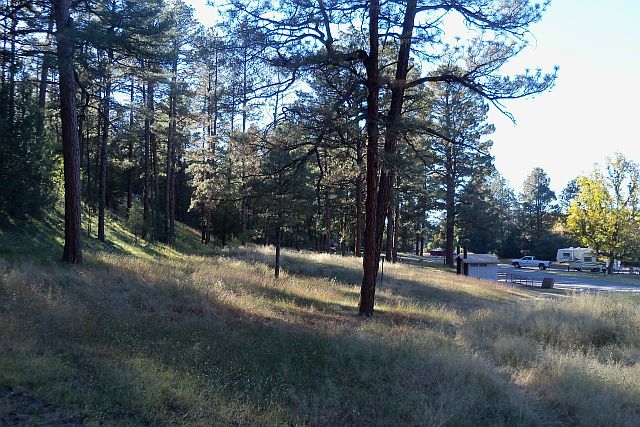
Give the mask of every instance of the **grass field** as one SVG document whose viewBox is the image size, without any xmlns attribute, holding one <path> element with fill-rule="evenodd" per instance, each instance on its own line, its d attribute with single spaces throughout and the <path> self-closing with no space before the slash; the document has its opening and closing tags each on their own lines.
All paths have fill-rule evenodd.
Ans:
<svg viewBox="0 0 640 427">
<path fill-rule="evenodd" d="M 384 279 L 377 291 L 375 318 L 365 320 L 357 315 L 361 260 L 333 255 L 284 251 L 282 277 L 273 279 L 273 248 L 258 247 L 217 249 L 200 247 L 197 233 L 182 227 L 174 247 L 136 242 L 124 228 L 111 224 L 105 245 L 85 236 L 85 264 L 74 267 L 57 262 L 61 251 L 55 217 L 47 221 L 0 234 L 0 425 L 296 425 L 545 426 L 549 425 L 640 426 L 640 298 L 625 294 L 568 294 L 515 287 L 461 277 L 441 269 L 385 263 Z"/>
</svg>

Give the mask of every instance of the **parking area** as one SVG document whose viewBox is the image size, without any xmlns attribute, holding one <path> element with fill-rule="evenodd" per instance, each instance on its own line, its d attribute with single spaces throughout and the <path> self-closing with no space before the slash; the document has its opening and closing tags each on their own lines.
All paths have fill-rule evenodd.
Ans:
<svg viewBox="0 0 640 427">
<path fill-rule="evenodd" d="M 618 273 L 611 275 L 605 275 L 601 273 L 581 272 L 572 271 L 568 272 L 564 266 L 554 266 L 545 270 L 522 268 L 517 269 L 507 264 L 500 264 L 498 267 L 498 280 L 502 282 L 520 282 L 526 285 L 540 286 L 544 278 L 554 278 L 554 288 L 560 289 L 582 291 L 611 291 L 640 292 L 640 276 L 626 273 Z"/>
</svg>

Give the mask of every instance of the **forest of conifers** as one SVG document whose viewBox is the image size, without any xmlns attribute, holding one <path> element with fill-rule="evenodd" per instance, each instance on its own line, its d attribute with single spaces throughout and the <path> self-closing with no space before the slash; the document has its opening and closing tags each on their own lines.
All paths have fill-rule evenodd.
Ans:
<svg viewBox="0 0 640 427">
<path fill-rule="evenodd" d="M 518 194 L 493 167 L 489 107 L 506 112 L 501 100 L 524 97 L 551 89 L 556 73 L 525 70 L 520 75 L 504 76 L 500 67 L 528 45 L 528 26 L 542 18 L 545 7 L 522 0 L 498 1 L 341 1 L 329 0 L 235 1 L 219 3 L 215 20 L 200 22 L 185 2 L 169 0 L 22 1 L 6 0 L 2 7 L 0 150 L 0 212 L 3 220 L 39 216 L 64 198 L 65 222 L 65 261 L 81 262 L 81 229 L 104 241 L 104 225 L 114 214 L 126 218 L 130 228 L 141 238 L 171 243 L 176 220 L 201 229 L 202 243 L 257 242 L 364 256 L 363 294 L 374 285 L 380 252 L 392 258 L 400 251 L 424 252 L 433 247 L 444 247 L 450 264 L 454 247 L 462 245 L 475 252 L 493 252 L 506 257 L 524 253 L 553 254 L 557 247 L 580 242 L 554 230 L 578 190 L 575 181 L 557 203 L 544 170 L 534 168 Z M 365 315 L 374 306 L 362 300 Z"/>
</svg>

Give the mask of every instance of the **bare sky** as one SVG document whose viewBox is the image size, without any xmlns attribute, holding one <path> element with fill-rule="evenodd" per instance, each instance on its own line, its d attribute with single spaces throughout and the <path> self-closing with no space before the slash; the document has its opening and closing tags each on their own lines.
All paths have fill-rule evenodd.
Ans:
<svg viewBox="0 0 640 427">
<path fill-rule="evenodd" d="M 607 158 L 619 152 L 629 159 L 640 162 L 640 139 L 638 135 L 640 92 L 640 2 L 633 0 L 612 0 L 605 2 L 586 0 L 554 0 L 540 24 L 531 28 L 537 42 L 513 66 L 523 64 L 535 68 L 551 69 L 554 64 L 560 66 L 556 87 L 552 91 L 530 99 L 514 101 L 507 104 L 508 108 L 516 117 L 516 125 L 498 114 L 491 114 L 490 119 L 496 126 L 493 152 L 498 170 L 519 192 L 527 175 L 536 167 L 541 167 L 551 179 L 551 188 L 559 194 L 569 181 L 581 174 L 589 174 L 597 163 L 604 166 Z"/>
</svg>

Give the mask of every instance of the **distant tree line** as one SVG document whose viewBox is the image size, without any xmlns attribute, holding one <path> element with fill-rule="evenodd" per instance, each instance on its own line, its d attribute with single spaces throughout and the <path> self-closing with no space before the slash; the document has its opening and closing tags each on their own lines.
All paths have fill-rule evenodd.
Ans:
<svg viewBox="0 0 640 427">
<path fill-rule="evenodd" d="M 124 217 L 138 238 L 172 243 L 177 220 L 199 228 L 203 244 L 258 243 L 364 256 L 361 314 L 371 316 L 379 254 L 395 261 L 400 251 L 422 254 L 437 247 L 445 249 L 447 263 L 452 266 L 455 247 L 512 257 L 527 253 L 551 257 L 559 246 L 588 243 L 607 256 L 632 259 L 638 255 L 628 248 L 635 235 L 637 200 L 627 181 L 636 181 L 637 165 L 620 157 L 608 165 L 608 175 L 578 178 L 557 201 L 544 170 L 534 168 L 518 194 L 495 169 L 491 152 L 493 126 L 486 120 L 489 107 L 504 110 L 500 101 L 547 91 L 555 82 L 555 73 L 529 72 L 510 77 L 498 75 L 501 66 L 527 46 L 527 27 L 540 19 L 545 7 L 524 1 L 447 2 L 437 5 L 420 1 L 350 2 L 348 7 L 337 1 L 303 2 L 296 0 L 273 2 L 233 1 L 218 9 L 220 16 L 209 28 L 196 20 L 192 9 L 180 0 L 117 0 L 86 2 L 49 1 L 5 2 L 1 10 L 0 221 L 44 214 L 65 194 L 66 239 L 77 239 L 63 257 L 70 262 L 81 262 L 81 232 L 104 241 L 108 210 Z M 442 16 L 457 16 L 479 32 L 453 47 L 441 41 L 446 30 Z M 589 200 L 597 188 L 611 196 L 605 217 L 619 213 L 607 229 L 588 224 L 598 204 Z M 83 212 L 83 224 L 69 217 Z M 603 240 L 587 240 L 595 234 Z"/>
</svg>

